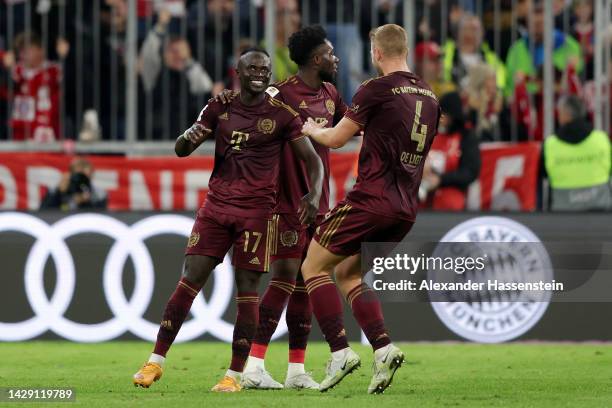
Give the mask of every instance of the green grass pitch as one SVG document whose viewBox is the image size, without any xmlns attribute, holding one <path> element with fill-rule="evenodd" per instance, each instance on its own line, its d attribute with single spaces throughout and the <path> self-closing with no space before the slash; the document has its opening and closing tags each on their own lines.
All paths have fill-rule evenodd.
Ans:
<svg viewBox="0 0 612 408">
<path fill-rule="evenodd" d="M 0 343 L 0 387 L 73 387 L 76 391 L 77 403 L 44 404 L 0 403 L 8 407 L 42 406 L 131 407 L 291 407 L 376 407 L 385 406 L 408 407 L 612 407 L 612 346 L 607 344 L 516 344 L 498 345 L 409 343 L 399 344 L 406 354 L 408 360 L 397 373 L 392 386 L 382 395 L 367 395 L 366 391 L 371 375 L 372 354 L 369 347 L 353 345 L 362 358 L 362 367 L 328 393 L 283 390 L 279 391 L 245 391 L 231 395 L 210 393 L 210 389 L 223 374 L 230 357 L 230 345 L 221 343 L 197 342 L 175 345 L 168 356 L 164 377 L 149 389 L 135 388 L 131 382 L 131 376 L 148 356 L 152 344 L 141 342 L 115 342 L 100 344 L 80 344 L 51 342 Z M 286 342 L 274 342 L 268 353 L 266 367 L 278 381 L 284 381 L 287 353 Z M 321 380 L 329 353 L 325 343 L 309 344 L 306 367 L 314 372 L 315 379 Z"/>
</svg>

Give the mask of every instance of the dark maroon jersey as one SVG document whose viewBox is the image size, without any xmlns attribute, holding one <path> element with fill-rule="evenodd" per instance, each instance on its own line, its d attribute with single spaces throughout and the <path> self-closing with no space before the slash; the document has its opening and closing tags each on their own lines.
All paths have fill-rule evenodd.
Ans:
<svg viewBox="0 0 612 408">
<path fill-rule="evenodd" d="M 213 130 L 215 141 L 215 160 L 214 167 L 209 183 L 209 191 L 205 205 L 223 213 L 240 216 L 251 217 L 268 216 L 275 206 L 281 152 L 286 141 L 292 141 L 301 138 L 302 122 L 297 112 L 278 100 L 271 98 L 266 94 L 263 102 L 252 107 L 242 104 L 238 95 L 229 105 L 214 101 L 204 107 L 196 123 Z"/>
<path fill-rule="evenodd" d="M 333 84 L 325 82 L 319 89 L 314 89 L 305 84 L 297 74 L 268 88 L 267 93 L 271 96 L 282 101 L 298 112 L 303 121 L 312 118 L 316 121 L 327 120 L 327 127 L 331 127 L 342 118 L 347 109 L 346 105 Z M 275 212 L 280 213 L 295 213 L 299 207 L 301 198 L 309 192 L 309 179 L 305 165 L 294 155 L 289 146 L 285 146 L 282 153 L 281 168 L 277 204 Z M 312 144 L 322 161 L 324 169 L 324 177 L 321 200 L 319 206 L 319 214 L 325 214 L 329 208 L 329 178 L 330 174 L 329 155 L 329 148 L 319 144 L 311 139 Z"/>
<path fill-rule="evenodd" d="M 406 72 L 395 72 L 388 75 L 367 81 L 359 88 L 345 117 L 359 124 L 364 130 L 363 142 L 359 157 L 357 182 L 347 197 L 347 201 L 355 207 L 378 214 L 414 221 L 418 205 L 418 189 L 421 181 L 425 159 L 437 130 L 440 113 L 438 100 L 427 84 L 416 75 Z"/>
</svg>

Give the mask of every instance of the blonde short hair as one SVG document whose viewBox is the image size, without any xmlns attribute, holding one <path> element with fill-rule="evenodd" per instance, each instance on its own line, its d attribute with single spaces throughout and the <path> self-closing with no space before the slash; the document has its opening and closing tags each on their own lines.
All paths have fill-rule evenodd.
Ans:
<svg viewBox="0 0 612 408">
<path fill-rule="evenodd" d="M 408 53 L 408 39 L 406 31 L 401 26 L 394 24 L 386 24 L 375 29 L 370 32 L 370 39 L 373 45 L 381 51 L 384 56 L 391 57 L 405 57 Z"/>
</svg>

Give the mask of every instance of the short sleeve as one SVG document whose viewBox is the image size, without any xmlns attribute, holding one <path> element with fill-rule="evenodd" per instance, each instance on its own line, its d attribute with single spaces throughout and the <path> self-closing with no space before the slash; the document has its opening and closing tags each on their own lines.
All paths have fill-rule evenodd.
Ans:
<svg viewBox="0 0 612 408">
<path fill-rule="evenodd" d="M 299 139 L 303 137 L 302 130 L 303 123 L 299 115 L 296 115 L 290 118 L 283 133 L 283 137 L 288 141 L 293 141 Z"/>
<path fill-rule="evenodd" d="M 213 100 L 206 105 L 202 110 L 199 115 L 195 123 L 203 126 L 208 129 L 214 130 L 216 127 L 218 122 L 218 118 L 224 109 L 221 103 Z"/>
<path fill-rule="evenodd" d="M 341 93 L 337 93 L 336 95 L 336 99 L 335 104 L 336 107 L 334 115 L 334 124 L 337 124 L 347 112 L 348 108 L 340 94 Z"/>
<path fill-rule="evenodd" d="M 359 88 L 353 98 L 351 106 L 346 112 L 344 116 L 360 125 L 361 127 L 365 127 L 370 117 L 373 110 L 377 105 L 377 96 L 373 90 L 372 82 L 367 82 Z"/>
<path fill-rule="evenodd" d="M 271 105 L 276 108 L 275 118 L 278 124 L 282 124 L 282 128 L 279 133 L 279 135 L 283 140 L 290 141 L 296 140 L 303 137 L 301 130 L 303 123 L 298 113 L 288 105 L 282 102 L 275 97 L 270 97 L 268 100 Z M 276 127 L 276 124 L 272 125 Z"/>
</svg>

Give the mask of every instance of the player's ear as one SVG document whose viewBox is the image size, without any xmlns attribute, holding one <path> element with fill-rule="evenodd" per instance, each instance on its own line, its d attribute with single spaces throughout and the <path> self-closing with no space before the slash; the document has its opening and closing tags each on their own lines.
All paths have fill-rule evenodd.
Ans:
<svg viewBox="0 0 612 408">
<path fill-rule="evenodd" d="M 380 61 L 382 59 L 382 55 L 380 50 L 378 48 L 374 47 L 373 50 L 374 56 L 376 61 Z"/>
</svg>

